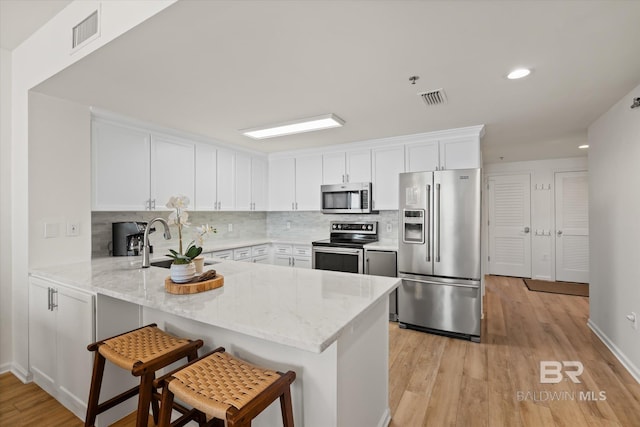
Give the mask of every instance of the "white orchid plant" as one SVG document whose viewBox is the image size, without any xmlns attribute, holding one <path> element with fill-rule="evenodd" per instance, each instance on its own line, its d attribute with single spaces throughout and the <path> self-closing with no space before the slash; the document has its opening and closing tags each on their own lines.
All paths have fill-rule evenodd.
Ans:
<svg viewBox="0 0 640 427">
<path fill-rule="evenodd" d="M 196 228 L 197 232 L 195 240 L 191 241 L 183 253 L 183 227 L 187 227 L 191 224 L 188 221 L 189 216 L 186 210 L 190 202 L 189 198 L 182 195 L 171 196 L 165 207 L 174 210 L 169 216 L 167 222 L 171 225 L 176 225 L 178 229 L 179 243 L 179 252 L 171 249 L 168 256 L 174 259 L 174 264 L 189 264 L 195 258 L 201 254 L 202 250 L 202 245 L 210 233 L 218 233 L 216 229 L 208 224 L 205 224 Z"/>
</svg>

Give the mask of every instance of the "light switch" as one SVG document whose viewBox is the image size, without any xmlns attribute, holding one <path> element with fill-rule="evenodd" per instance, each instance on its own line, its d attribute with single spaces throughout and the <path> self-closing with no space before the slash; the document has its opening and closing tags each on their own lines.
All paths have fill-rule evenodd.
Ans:
<svg viewBox="0 0 640 427">
<path fill-rule="evenodd" d="M 55 238 L 59 236 L 59 224 L 57 223 L 45 223 L 44 226 L 44 237 L 47 238 Z"/>
</svg>

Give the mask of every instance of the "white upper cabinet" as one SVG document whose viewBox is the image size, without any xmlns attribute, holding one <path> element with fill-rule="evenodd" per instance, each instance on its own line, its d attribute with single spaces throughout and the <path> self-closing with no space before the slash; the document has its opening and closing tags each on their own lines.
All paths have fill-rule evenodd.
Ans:
<svg viewBox="0 0 640 427">
<path fill-rule="evenodd" d="M 165 205 L 171 195 L 183 194 L 193 201 L 195 197 L 195 143 L 186 140 L 158 133 L 153 133 L 140 129 L 107 121 L 93 120 L 92 128 L 92 209 L 98 211 L 123 211 L 166 210 Z"/>
<path fill-rule="evenodd" d="M 153 133 L 151 143 L 151 190 L 152 210 L 167 210 L 166 205 L 170 197 L 178 195 L 187 196 L 191 202 L 190 207 L 194 206 L 195 196 L 195 143 L 161 134 Z"/>
<path fill-rule="evenodd" d="M 373 210 L 397 210 L 399 201 L 398 193 L 399 189 L 399 174 L 405 172 L 405 159 L 404 146 L 399 146 L 379 147 L 372 149 L 372 172 Z"/>
<path fill-rule="evenodd" d="M 323 184 L 337 184 L 349 182 L 371 182 L 371 149 L 361 149 L 352 151 L 328 153 L 323 155 Z"/>
<path fill-rule="evenodd" d="M 150 151 L 151 139 L 149 133 L 130 127 L 108 122 L 94 120 L 92 124 L 92 210 L 99 211 L 121 211 L 125 210 L 138 211 L 149 209 L 150 195 Z"/>
<path fill-rule="evenodd" d="M 274 211 L 309 210 L 320 210 L 320 186 L 322 182 L 322 170 L 323 158 L 321 154 L 297 157 L 273 158 L 269 160 L 269 210 Z"/>
<path fill-rule="evenodd" d="M 478 168 L 482 167 L 481 160 L 480 143 L 479 138 L 473 138 L 465 137 L 463 138 L 454 138 L 440 141 L 440 169 L 465 169 Z"/>
<path fill-rule="evenodd" d="M 269 195 L 269 211 L 289 211 L 295 209 L 295 158 L 273 158 L 269 160 L 269 177 L 268 181 Z"/>
<path fill-rule="evenodd" d="M 438 141 L 428 141 L 422 142 L 408 144 L 405 146 L 406 166 L 406 172 L 433 171 L 439 169 L 439 145 Z"/>
<path fill-rule="evenodd" d="M 240 211 L 257 210 L 266 210 L 267 202 L 267 183 L 268 179 L 267 174 L 267 163 L 265 159 L 241 153 L 236 153 L 235 158 L 235 196 L 236 210 Z"/>
<path fill-rule="evenodd" d="M 320 210 L 320 188 L 322 184 L 322 172 L 323 159 L 321 155 L 314 155 L 312 156 L 306 156 L 296 157 L 295 162 L 295 210 Z"/>
<path fill-rule="evenodd" d="M 235 158 L 235 208 L 239 211 L 245 211 L 252 210 L 252 204 L 251 191 L 252 185 L 251 166 L 252 168 L 251 156 L 244 154 L 236 153 Z"/>
<path fill-rule="evenodd" d="M 347 178 L 346 182 L 371 182 L 372 178 L 371 169 L 371 150 L 367 149 L 362 149 L 364 150 L 350 151 L 346 152 L 346 178 Z"/>
<path fill-rule="evenodd" d="M 336 153 L 328 153 L 323 155 L 323 164 L 322 168 L 323 184 L 336 184 L 345 182 L 346 167 L 345 152 L 338 152 Z"/>
<path fill-rule="evenodd" d="M 202 143 L 196 145 L 196 188 L 195 209 L 200 211 L 225 210 L 233 210 L 242 211 L 267 209 L 267 164 L 266 159 L 224 149 L 218 148 L 212 145 Z"/>
<path fill-rule="evenodd" d="M 217 181 L 217 202 L 218 210 L 235 210 L 235 165 L 234 152 L 226 149 L 218 149 L 217 154 L 217 167 L 216 171 Z"/>
<path fill-rule="evenodd" d="M 257 211 L 266 211 L 268 206 L 268 164 L 266 158 L 253 157 L 251 163 L 251 186 L 252 210 Z"/>
<path fill-rule="evenodd" d="M 202 143 L 196 145 L 196 164 L 195 175 L 196 179 L 195 186 L 195 197 L 194 206 L 196 210 L 217 210 L 217 151 L 215 147 L 211 145 Z"/>
<path fill-rule="evenodd" d="M 477 137 L 458 137 L 436 140 L 426 140 L 422 142 L 418 142 L 406 144 L 405 149 L 405 159 L 407 172 L 430 171 L 452 169 L 468 169 L 481 167 L 480 144 L 479 138 Z"/>
</svg>

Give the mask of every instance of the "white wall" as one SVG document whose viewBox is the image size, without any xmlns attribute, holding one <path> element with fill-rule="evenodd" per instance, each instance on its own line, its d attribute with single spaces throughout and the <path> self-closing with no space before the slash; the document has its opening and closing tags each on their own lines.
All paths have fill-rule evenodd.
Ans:
<svg viewBox="0 0 640 427">
<path fill-rule="evenodd" d="M 12 296 L 11 287 L 11 212 L 10 208 L 11 168 L 10 148 L 11 142 L 11 54 L 8 50 L 0 48 L 0 105 L 0 373 L 10 369 L 12 357 L 11 328 L 11 300 Z"/>
<path fill-rule="evenodd" d="M 44 266 L 91 259 L 91 201 L 90 114 L 89 107 L 32 92 L 29 98 L 29 267 Z M 44 224 L 57 225 L 59 232 L 58 238 L 44 238 Z M 67 236 L 66 229 L 68 221 L 79 224 L 79 236 Z"/>
<path fill-rule="evenodd" d="M 487 179 L 491 176 L 511 174 L 529 174 L 531 178 L 531 230 L 551 230 L 551 236 L 535 236 L 532 231 L 531 236 L 532 278 L 544 280 L 555 280 L 555 223 L 554 219 L 555 205 L 555 172 L 587 170 L 587 157 L 575 157 L 577 158 L 553 159 L 536 161 L 493 163 L 484 165 L 483 170 L 484 179 L 483 206 L 483 266 L 483 271 L 487 272 L 487 260 L 488 248 L 487 229 L 488 207 L 486 202 L 489 194 L 486 190 Z"/>
<path fill-rule="evenodd" d="M 590 326 L 610 348 L 640 382 L 640 329 L 634 330 L 625 316 L 633 311 L 640 316 L 640 108 L 630 109 L 633 97 L 640 97 L 640 85 L 625 96 L 607 112 L 593 123 L 588 129 L 589 147 L 589 200 L 590 258 Z"/>
<path fill-rule="evenodd" d="M 22 237 L 11 240 L 12 342 L 12 372 L 24 380 L 28 379 L 28 288 L 29 222 L 28 180 L 29 176 L 28 133 L 29 126 L 28 95 L 30 89 L 74 63 L 172 4 L 175 0 L 152 1 L 132 0 L 124 2 L 114 1 L 76 0 L 64 9 L 12 52 L 11 99 L 11 143 L 10 147 L 11 173 L 11 185 L 8 205 L 11 213 L 10 224 L 13 235 Z M 71 28 L 94 11 L 99 6 L 102 13 L 100 25 L 100 37 L 72 54 L 69 45 Z M 2 196 L 7 198 L 5 189 Z"/>
</svg>

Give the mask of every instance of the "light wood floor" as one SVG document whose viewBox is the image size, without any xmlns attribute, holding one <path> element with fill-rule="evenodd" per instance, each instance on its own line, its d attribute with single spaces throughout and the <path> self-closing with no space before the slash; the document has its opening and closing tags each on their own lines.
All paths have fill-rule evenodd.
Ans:
<svg viewBox="0 0 640 427">
<path fill-rule="evenodd" d="M 390 322 L 390 405 L 393 417 L 391 427 L 434 426 L 504 426 L 508 427 L 581 426 L 607 426 L 640 427 L 640 386 L 586 325 L 588 317 L 588 298 L 528 291 L 520 279 L 488 276 L 482 336 L 482 343 L 478 344 L 398 328 L 397 324 Z M 0 426 L 82 426 L 80 421 L 34 384 L 23 385 L 11 374 L 0 375 Z M 565 380 L 558 384 L 539 384 L 539 362 L 543 360 L 577 360 L 584 364 L 580 385 Z M 606 401 L 581 401 L 579 391 L 606 392 Z M 135 426 L 135 419 L 131 416 L 117 423 L 117 427 Z M 551 391 L 565 400 L 553 400 L 549 398 Z M 530 394 L 525 400 L 518 399 L 518 392 Z M 575 400 L 568 399 L 575 391 Z"/>
<path fill-rule="evenodd" d="M 491 276 L 486 280 L 485 311 L 481 344 L 399 329 L 395 324 L 390 324 L 390 402 L 393 427 L 426 426 L 507 426 L 511 427 L 578 426 L 611 426 L 640 427 L 640 386 L 586 325 L 589 311 L 587 297 L 572 296 L 528 291 L 521 279 Z M 539 384 L 539 362 L 548 361 L 580 361 L 585 366 L 580 385 L 565 380 L 558 384 Z M 579 391 L 606 392 L 606 401 L 581 401 Z M 531 393 L 528 399 L 518 400 L 518 392 Z M 560 392 L 555 395 L 567 400 L 551 400 L 550 392 Z M 575 400 L 568 399 L 575 391 Z"/>
</svg>

